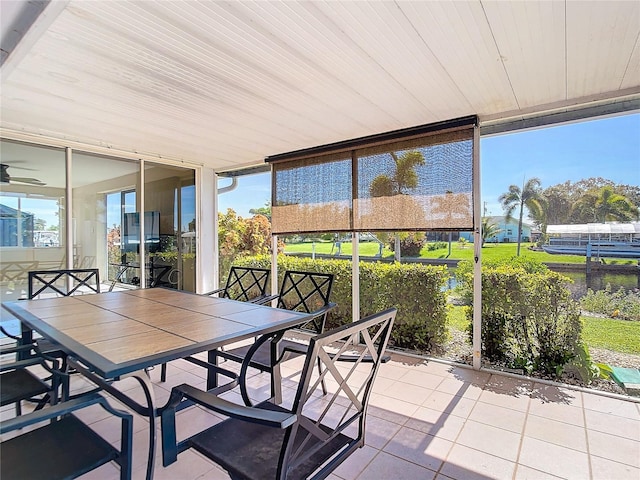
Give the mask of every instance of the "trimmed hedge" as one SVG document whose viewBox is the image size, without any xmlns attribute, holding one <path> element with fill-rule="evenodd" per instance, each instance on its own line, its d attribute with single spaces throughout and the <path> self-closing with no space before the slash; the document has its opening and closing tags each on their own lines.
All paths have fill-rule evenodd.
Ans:
<svg viewBox="0 0 640 480">
<path fill-rule="evenodd" d="M 567 285 L 571 279 L 549 270 L 528 269 L 520 265 L 501 265 L 482 268 L 482 354 L 493 361 L 504 362 L 507 366 L 556 375 L 560 375 L 567 364 L 575 358 L 581 347 L 581 325 L 579 305 L 572 299 Z M 472 277 L 468 271 L 457 278 L 463 279 L 463 288 L 468 291 L 472 286 Z M 468 310 L 470 324 L 472 319 L 472 309 Z"/>
<path fill-rule="evenodd" d="M 390 342 L 393 346 L 422 352 L 437 352 L 447 339 L 445 286 L 449 275 L 446 266 L 373 262 L 360 262 L 360 308 L 362 317 L 375 313 L 390 307 L 396 307 L 398 312 L 391 336 Z M 301 258 L 279 255 L 278 259 L 279 285 L 286 270 L 311 271 L 335 274 L 331 298 L 338 306 L 329 316 L 327 329 L 352 322 L 352 270 L 350 261 Z M 237 257 L 233 263 L 237 265 L 271 268 L 271 256 Z"/>
</svg>

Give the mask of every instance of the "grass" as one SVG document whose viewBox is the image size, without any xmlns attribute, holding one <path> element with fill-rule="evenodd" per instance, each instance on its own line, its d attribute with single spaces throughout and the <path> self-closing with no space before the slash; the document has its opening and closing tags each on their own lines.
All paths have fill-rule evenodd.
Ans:
<svg viewBox="0 0 640 480">
<path fill-rule="evenodd" d="M 625 353 L 640 355 L 640 322 L 598 317 L 582 316 L 583 322 L 583 338 L 586 344 L 590 347 L 600 348 Z"/>
<path fill-rule="evenodd" d="M 472 261 L 474 254 L 473 244 L 462 245 L 458 242 L 452 242 L 450 256 L 448 247 L 428 252 L 426 247 L 422 249 L 420 258 L 468 260 Z M 520 257 L 532 258 L 544 263 L 562 263 L 585 264 L 585 257 L 574 255 L 552 255 L 542 251 L 534 251 L 529 249 L 532 243 L 521 243 Z M 310 254 L 315 250 L 315 254 L 336 255 L 336 248 L 332 242 L 323 242 L 319 241 L 314 243 L 309 242 L 292 244 L 286 244 L 285 253 L 306 253 Z M 491 244 L 487 243 L 482 249 L 482 258 L 486 261 L 491 261 L 510 258 L 517 254 L 517 243 L 505 243 Z M 375 242 L 360 242 L 360 257 L 376 257 L 379 252 L 379 244 Z M 352 252 L 351 242 L 341 242 L 341 255 L 346 256 L 351 256 Z M 633 264 L 634 260 L 617 260 L 607 259 L 608 264 Z M 385 246 L 382 253 L 384 258 L 393 258 L 393 252 Z"/>
<path fill-rule="evenodd" d="M 640 355 L 640 322 L 620 320 L 618 319 L 587 316 L 581 316 L 583 323 L 582 337 L 585 343 L 588 347 L 605 349 L 617 352 Z M 468 323 L 465 314 L 465 307 L 459 306 L 450 306 L 448 310 L 448 323 L 450 327 L 465 332 L 467 327 Z"/>
</svg>

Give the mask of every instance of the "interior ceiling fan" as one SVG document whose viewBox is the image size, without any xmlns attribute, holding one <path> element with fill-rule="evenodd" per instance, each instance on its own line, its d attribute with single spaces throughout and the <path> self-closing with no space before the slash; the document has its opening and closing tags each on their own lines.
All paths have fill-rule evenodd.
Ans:
<svg viewBox="0 0 640 480">
<path fill-rule="evenodd" d="M 44 186 L 47 184 L 38 179 L 30 177 L 17 177 L 10 175 L 8 171 L 9 167 L 19 169 L 30 170 L 22 167 L 16 167 L 11 165 L 5 164 L 0 164 L 0 183 L 5 184 L 16 184 L 29 185 Z"/>
</svg>

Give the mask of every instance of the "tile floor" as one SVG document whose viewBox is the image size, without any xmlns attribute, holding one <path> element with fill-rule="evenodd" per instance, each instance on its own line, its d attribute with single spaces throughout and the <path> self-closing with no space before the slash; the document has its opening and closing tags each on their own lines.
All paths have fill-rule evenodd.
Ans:
<svg viewBox="0 0 640 480">
<path fill-rule="evenodd" d="M 640 480 L 640 402 L 507 376 L 394 354 L 391 362 L 382 365 L 372 395 L 367 423 L 366 445 L 347 460 L 330 476 L 330 480 L 503 479 L 566 479 Z M 198 453 L 188 450 L 180 455 L 176 463 L 164 469 L 158 454 L 155 466 L 155 479 L 187 480 L 206 479 L 229 479 L 226 473 Z M 169 365 L 167 382 L 159 383 L 159 367 L 151 371 L 157 403 L 162 404 L 167 399 L 172 386 L 182 383 L 204 386 L 204 370 L 179 359 Z M 178 413 L 178 437 L 183 438 L 219 421 L 218 416 L 198 407 L 192 407 Z M 147 420 L 138 416 L 134 423 L 134 479 L 141 479 L 145 476 L 148 427 Z M 81 412 L 81 417 L 110 441 L 118 441 L 118 423 L 99 409 L 92 407 Z M 286 363 L 283 373 L 285 397 L 292 394 L 298 366 L 293 361 Z M 108 464 L 83 477 L 89 479 L 118 479 L 118 467 Z M 267 392 L 268 376 L 262 374 L 252 377 L 252 395 L 259 397 Z M 135 397 L 142 394 L 132 378 L 120 382 L 120 387 Z M 74 388 L 83 388 L 84 379 L 74 377 Z M 12 415 L 12 410 L 5 407 L 1 413 L 3 417 Z"/>
</svg>

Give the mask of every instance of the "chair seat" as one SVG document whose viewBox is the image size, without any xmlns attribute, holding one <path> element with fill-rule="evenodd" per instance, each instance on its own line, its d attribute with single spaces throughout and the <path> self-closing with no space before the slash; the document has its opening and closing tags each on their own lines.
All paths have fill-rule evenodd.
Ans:
<svg viewBox="0 0 640 480">
<path fill-rule="evenodd" d="M 0 405 L 2 406 L 14 403 L 26 398 L 36 397 L 36 396 L 47 393 L 51 391 L 51 387 L 37 377 L 25 368 L 20 369 L 7 372 L 0 374 Z"/>
<path fill-rule="evenodd" d="M 250 366 L 258 366 L 263 370 L 268 371 L 271 365 L 270 356 L 270 346 L 268 341 L 259 347 L 251 359 Z M 289 356 L 305 355 L 309 344 L 285 339 L 282 339 L 279 343 L 279 349 L 281 352 L 286 350 Z M 233 357 L 241 359 L 245 357 L 252 345 L 250 344 L 218 352 L 219 355 L 226 358 Z"/>
<path fill-rule="evenodd" d="M 47 479 L 53 480 L 57 479 L 74 478 L 92 470 L 118 457 L 118 451 L 82 422 L 71 414 L 37 429 L 6 441 L 2 441 L 2 461 L 0 465 L 0 476 L 3 480 L 41 478 L 43 472 L 47 472 Z"/>
<path fill-rule="evenodd" d="M 228 419 L 196 435 L 188 441 L 191 446 L 226 469 L 234 479 L 252 480 L 277 478 L 278 460 L 281 456 L 281 451 L 285 430 L 272 428 L 254 423 L 232 419 Z M 355 440 L 339 433 L 334 439 L 323 446 L 302 464 L 288 474 L 287 480 L 305 479 L 326 461 L 332 454 Z M 288 412 L 288 410 L 268 402 L 264 402 L 257 407 L 275 411 Z M 306 442 L 303 448 L 306 452 L 318 446 L 317 438 L 313 436 L 311 441 Z M 320 427 L 330 435 L 332 429 L 321 425 Z M 295 449 L 300 447 L 296 444 Z"/>
</svg>

